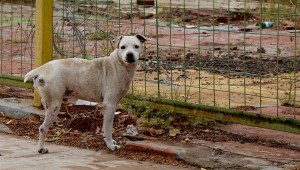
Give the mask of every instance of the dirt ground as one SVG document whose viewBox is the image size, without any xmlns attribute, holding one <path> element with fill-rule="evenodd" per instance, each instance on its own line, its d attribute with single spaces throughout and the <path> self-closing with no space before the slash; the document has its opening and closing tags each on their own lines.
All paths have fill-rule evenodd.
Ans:
<svg viewBox="0 0 300 170">
<path fill-rule="evenodd" d="M 77 21 L 65 23 L 65 28 L 56 25 L 55 30 L 56 34 L 55 41 L 59 44 L 54 51 L 54 58 L 63 58 L 72 56 L 81 57 L 83 50 L 92 58 L 104 56 L 110 48 L 104 37 L 94 37 L 97 27 L 110 30 L 112 37 L 120 32 L 125 34 L 138 33 L 144 34 L 153 39 L 145 45 L 145 51 L 141 57 L 139 65 L 132 88 L 133 93 L 176 100 L 248 111 L 290 118 L 300 118 L 299 97 L 299 72 L 300 64 L 297 51 L 299 42 L 298 33 L 290 34 L 284 27 L 294 23 L 282 19 L 280 31 L 273 28 L 261 30 L 256 26 L 259 21 L 259 17 L 252 15 L 245 16 L 242 12 L 232 12 L 229 18 L 227 11 L 222 10 L 218 11 L 201 10 L 198 16 L 197 10 L 190 10 L 172 9 L 171 14 L 168 9 L 161 9 L 157 28 L 155 16 L 147 11 L 148 18 L 142 17 L 140 9 L 135 8 L 133 18 L 128 13 L 128 9 L 122 10 L 122 20 L 118 23 L 108 23 L 100 18 L 98 23 Z M 2 24 L 1 33 L 2 40 L 1 49 L 1 73 L 22 76 L 33 68 L 34 59 L 33 54 L 33 26 L 29 19 L 34 9 L 29 6 L 24 5 L 22 9 L 23 16 L 20 11 L 20 5 L 9 5 L 5 4 L 1 15 L 4 19 Z M 140 120 L 126 110 L 120 109 L 121 114 L 116 116 L 114 127 L 114 138 L 123 146 L 129 140 L 138 140 L 149 139 L 188 143 L 188 138 L 201 139 L 212 141 L 233 141 L 255 143 L 268 146 L 288 148 L 288 144 L 259 138 L 233 134 L 220 130 L 222 124 L 212 121 L 203 123 L 191 128 L 178 124 L 176 136 L 170 136 L 170 132 L 164 129 L 143 128 L 143 132 L 138 138 L 123 137 L 127 125 L 132 124 L 139 125 Z M 98 150 L 106 148 L 99 132 L 102 123 L 101 108 L 76 106 L 66 102 L 61 111 L 65 113 L 59 117 L 60 123 L 50 130 L 47 140 L 54 143 Z M 40 118 L 19 120 L 6 118 L 1 115 L 0 122 L 6 124 L 18 135 L 36 139 L 38 134 L 38 128 L 41 123 Z M 129 158 L 187 167 L 191 166 L 187 164 L 169 157 L 147 153 L 139 153 L 130 151 L 123 147 L 116 154 Z M 32 98 L 32 90 L 27 90 L 2 86 L 0 86 L 0 97 L 17 97 Z M 62 11 L 58 5 L 54 22 L 61 24 Z M 72 35 L 74 23 L 79 31 L 86 33 L 84 38 Z M 87 15 L 93 20 L 93 15 L 98 8 L 89 5 Z M 77 17 L 82 17 L 82 10 L 78 7 L 75 12 Z M 116 19 L 117 15 L 110 13 L 109 18 Z M 65 56 L 59 55 L 60 51 L 65 51 Z M 100 6 L 102 13 L 106 13 L 102 5 Z M 10 17 L 14 18 L 13 22 L 9 22 Z M 244 29 L 247 25 L 250 31 Z M 84 41 L 85 48 L 81 47 Z M 230 25 L 225 24 L 230 20 Z"/>
<path fill-rule="evenodd" d="M 183 129 L 174 137 L 170 137 L 168 133 L 161 129 L 156 129 L 150 128 L 142 134 L 135 137 L 127 137 L 122 135 L 125 131 L 127 125 L 136 123 L 134 119 L 131 118 L 130 114 L 123 110 L 118 110 L 122 113 L 115 117 L 113 138 L 122 146 L 120 150 L 114 152 L 114 154 L 131 159 L 154 162 L 156 163 L 174 165 L 182 167 L 192 167 L 192 166 L 182 161 L 167 156 L 150 153 L 140 152 L 136 152 L 126 149 L 125 143 L 130 140 L 146 140 L 144 139 L 158 140 L 172 142 L 180 142 L 188 144 L 187 138 L 205 140 L 214 142 L 235 141 L 243 143 L 256 143 L 267 146 L 273 147 L 288 148 L 289 144 L 287 143 L 280 143 L 276 141 L 261 139 L 258 137 L 248 137 L 241 135 L 236 135 L 225 132 L 216 127 L 215 128 L 215 123 L 210 123 L 213 125 L 204 125 L 190 129 Z M 99 150 L 107 149 L 99 131 L 102 123 L 101 108 L 100 110 L 94 107 L 88 106 L 64 106 L 62 111 L 68 111 L 63 115 L 59 115 L 59 124 L 49 130 L 46 140 L 48 142 L 70 146 Z M 38 140 L 38 128 L 42 122 L 38 117 L 31 119 L 13 119 L 0 116 L 0 123 L 5 124 L 12 130 L 15 135 L 21 136 Z"/>
<path fill-rule="evenodd" d="M 202 140 L 214 142 L 218 142 L 233 141 L 241 143 L 253 143 L 265 146 L 291 149 L 290 143 L 277 141 L 270 139 L 266 139 L 256 136 L 249 136 L 241 134 L 234 134 L 227 131 L 223 131 L 222 128 L 225 124 L 211 120 L 206 120 L 193 125 L 184 117 L 174 117 L 170 124 L 174 128 L 170 129 L 155 124 L 149 124 L 148 120 L 140 117 L 134 114 L 130 110 L 118 109 L 119 114 L 115 116 L 113 129 L 113 138 L 121 145 L 121 149 L 113 153 L 114 154 L 131 159 L 153 162 L 163 164 L 174 165 L 182 167 L 194 167 L 184 162 L 164 155 L 158 155 L 153 153 L 139 152 L 135 152 L 127 149 L 125 145 L 127 141 L 136 140 L 158 140 L 168 142 L 177 142 L 189 145 L 191 139 L 196 140 Z M 74 99 L 71 97 L 66 97 L 59 116 L 59 123 L 49 130 L 46 140 L 48 142 L 70 146 L 100 150 L 107 149 L 101 135 L 101 129 L 103 120 L 101 107 L 93 106 L 83 106 L 71 104 Z M 7 125 L 12 130 L 15 135 L 21 136 L 38 140 L 38 128 L 43 121 L 37 116 L 30 119 L 19 119 L 7 118 L 0 114 L 0 123 Z M 32 90 L 28 90 L 24 89 L 1 86 L 0 97 L 11 97 L 32 98 Z M 132 137 L 125 134 L 127 125 L 134 125 L 139 130 L 139 135 Z"/>
</svg>

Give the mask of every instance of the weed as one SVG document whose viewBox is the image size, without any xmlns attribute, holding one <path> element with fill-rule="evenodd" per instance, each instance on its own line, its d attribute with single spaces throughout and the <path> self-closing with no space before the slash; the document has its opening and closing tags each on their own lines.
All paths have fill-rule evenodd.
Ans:
<svg viewBox="0 0 300 170">
<path fill-rule="evenodd" d="M 106 32 L 106 31 L 99 30 L 99 31 L 91 33 L 88 36 L 87 34 L 87 39 L 92 40 L 113 40 L 115 38 L 115 34 L 114 33 L 110 31 Z"/>
<path fill-rule="evenodd" d="M 141 124 L 142 127 L 158 129 L 162 129 L 164 132 L 168 132 L 172 129 L 176 128 L 177 129 L 182 129 L 180 130 L 198 127 L 203 125 L 215 125 L 215 123 L 213 124 L 211 120 L 193 116 L 188 113 L 179 113 L 175 111 L 171 111 L 162 109 L 158 109 L 154 107 L 152 107 L 152 103 L 144 101 L 140 102 L 134 104 L 129 101 L 126 103 L 122 102 L 124 103 L 120 106 L 128 110 L 126 111 L 134 115 L 135 116 Z"/>
<path fill-rule="evenodd" d="M 173 91 L 171 91 L 173 99 L 176 100 L 180 101 L 181 97 L 181 95 L 182 87 L 179 85 L 173 85 Z"/>
<path fill-rule="evenodd" d="M 251 8 L 248 4 L 245 9 L 245 13 L 251 13 Z"/>
<path fill-rule="evenodd" d="M 98 41 L 99 40 L 101 44 L 100 47 L 102 51 L 104 56 L 108 56 L 114 49 L 114 45 L 113 40 L 114 40 L 116 36 L 115 33 L 114 33 L 110 31 L 106 32 L 108 31 L 99 30 L 101 31 L 94 32 L 87 35 L 87 39 L 94 40 Z"/>
<path fill-rule="evenodd" d="M 292 76 L 290 73 L 290 77 L 288 83 L 288 89 L 284 91 L 284 93 L 282 97 L 280 98 L 279 99 L 281 103 L 282 106 L 293 106 L 294 104 L 294 97 L 293 93 L 292 95 L 293 91 L 292 89 L 294 88 Z"/>
</svg>

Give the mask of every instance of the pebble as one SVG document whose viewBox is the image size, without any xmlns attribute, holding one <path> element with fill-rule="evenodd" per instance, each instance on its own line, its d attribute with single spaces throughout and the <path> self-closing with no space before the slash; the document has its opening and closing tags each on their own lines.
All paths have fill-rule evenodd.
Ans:
<svg viewBox="0 0 300 170">
<path fill-rule="evenodd" d="M 192 141 L 188 138 L 186 138 L 185 137 L 184 142 L 190 142 Z"/>
</svg>

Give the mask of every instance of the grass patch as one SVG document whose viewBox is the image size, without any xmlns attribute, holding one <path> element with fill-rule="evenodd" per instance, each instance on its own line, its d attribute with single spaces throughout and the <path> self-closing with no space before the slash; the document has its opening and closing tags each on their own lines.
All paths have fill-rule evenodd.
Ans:
<svg viewBox="0 0 300 170">
<path fill-rule="evenodd" d="M 205 125 L 205 126 L 209 125 L 210 126 L 215 126 L 217 125 L 215 121 L 210 119 L 203 118 L 194 116 L 188 113 L 185 114 L 169 111 L 157 109 L 145 103 L 137 106 L 129 103 L 124 103 L 120 106 L 124 109 L 125 109 L 134 116 L 141 122 L 142 126 L 146 128 L 161 129 L 166 133 L 168 133 L 173 129 L 178 129 L 182 131 L 201 126 Z"/>
<path fill-rule="evenodd" d="M 88 36 L 87 34 L 87 39 L 92 40 L 113 40 L 115 38 L 115 34 L 112 32 L 108 31 L 108 32 L 100 30 L 100 31 L 95 32 L 91 33 Z"/>
</svg>

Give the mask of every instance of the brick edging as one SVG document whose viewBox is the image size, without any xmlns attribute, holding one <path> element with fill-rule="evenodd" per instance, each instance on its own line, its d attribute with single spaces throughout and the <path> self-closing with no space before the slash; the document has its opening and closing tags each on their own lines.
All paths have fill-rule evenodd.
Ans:
<svg viewBox="0 0 300 170">
<path fill-rule="evenodd" d="M 148 145 L 146 144 L 142 144 L 134 142 L 128 141 L 125 146 L 126 146 L 126 149 L 134 151 L 141 152 L 153 153 L 157 154 L 171 157 L 178 158 L 178 153 L 172 150 L 167 148 L 163 148 L 155 146 Z"/>
</svg>

